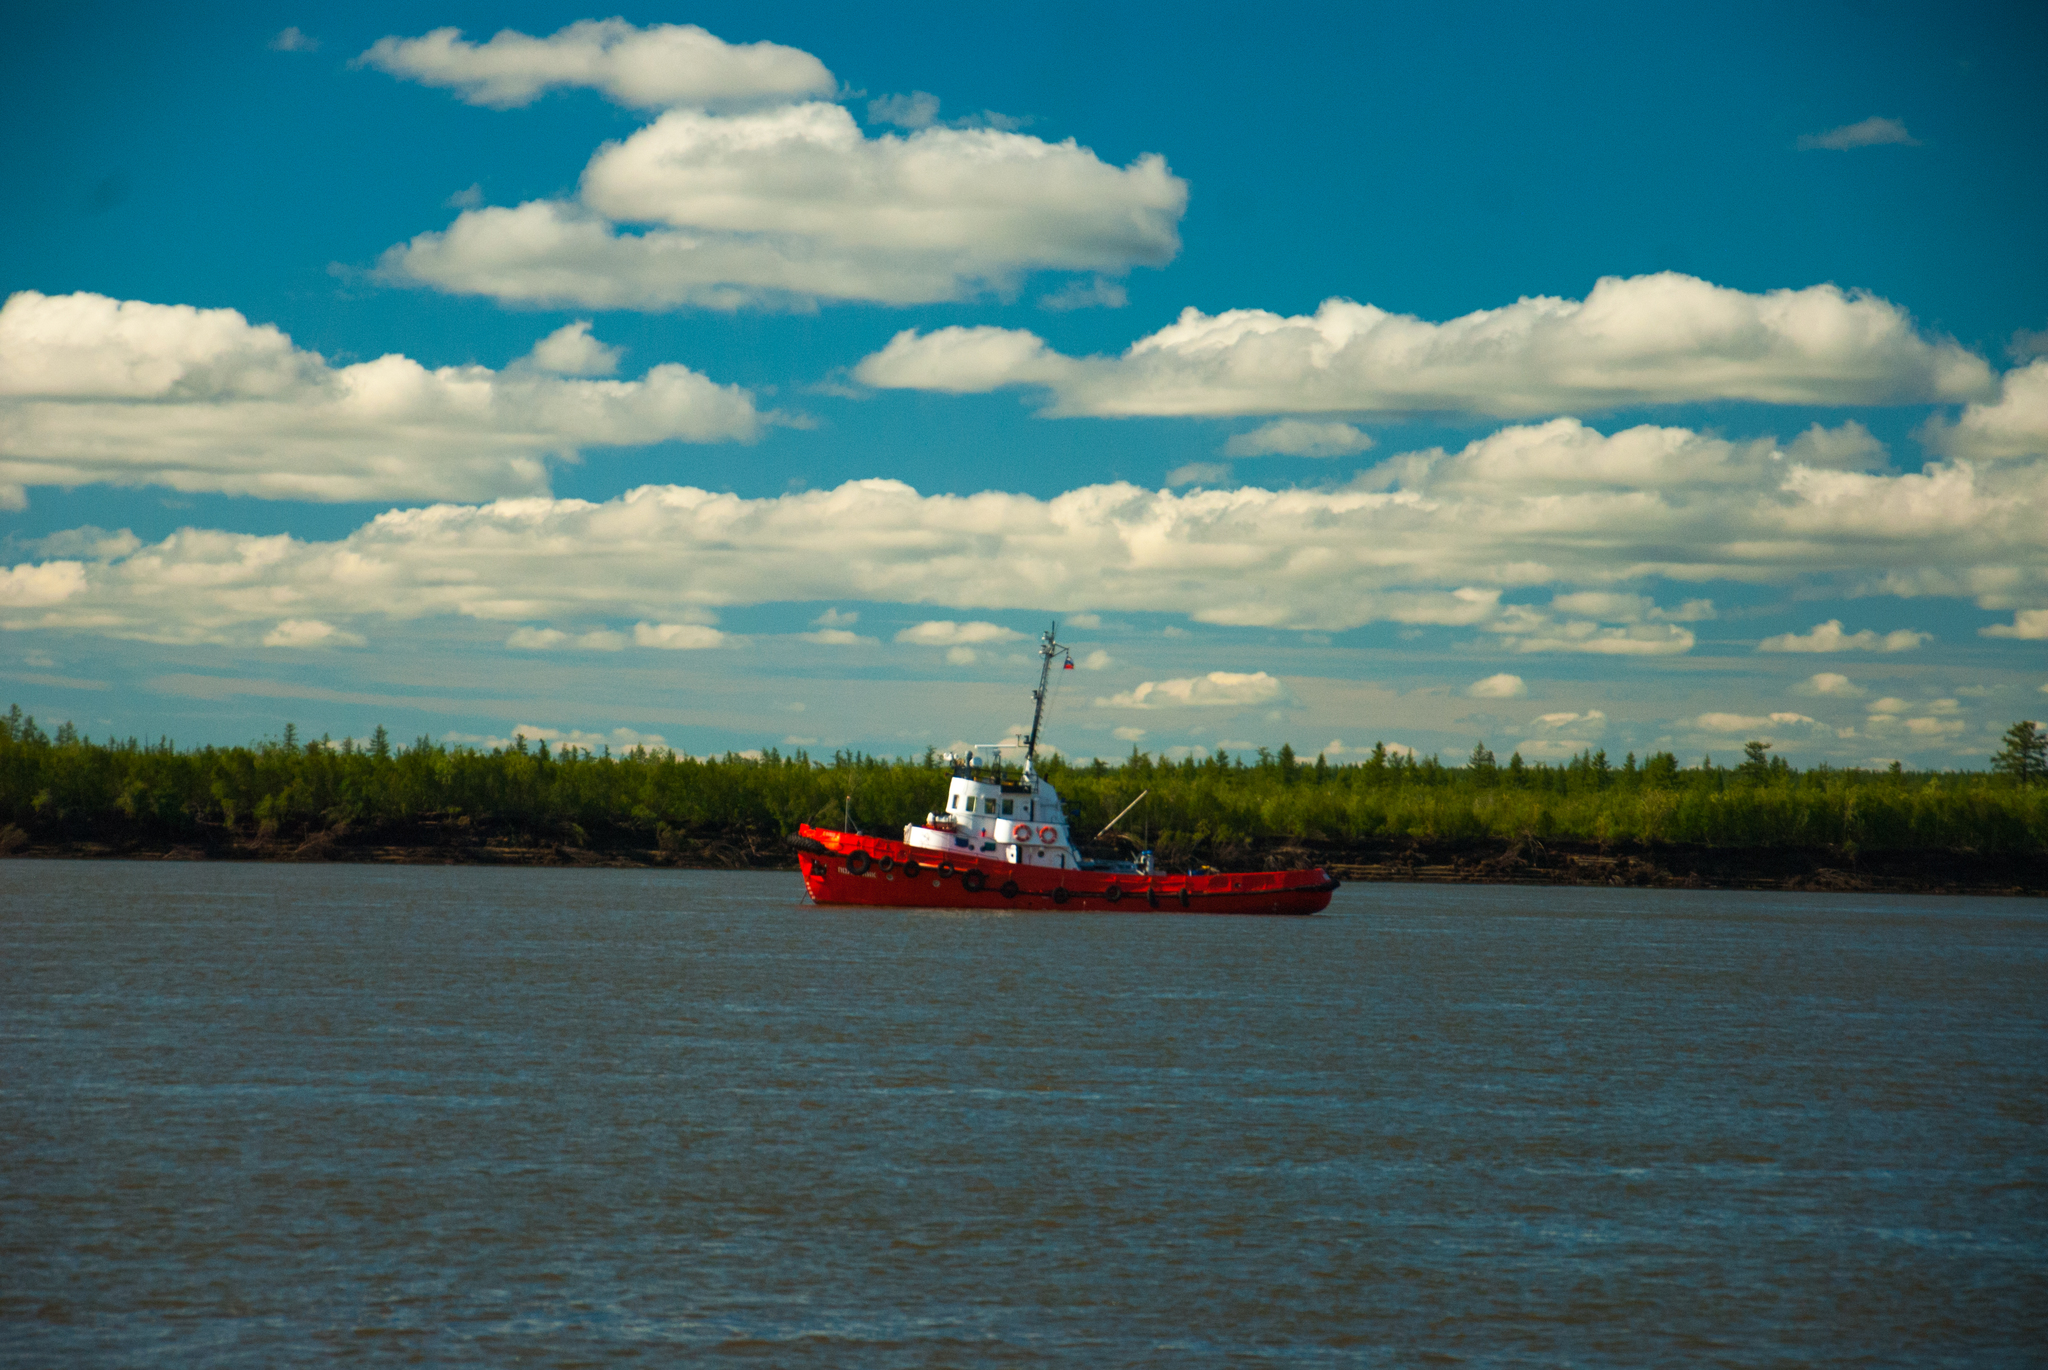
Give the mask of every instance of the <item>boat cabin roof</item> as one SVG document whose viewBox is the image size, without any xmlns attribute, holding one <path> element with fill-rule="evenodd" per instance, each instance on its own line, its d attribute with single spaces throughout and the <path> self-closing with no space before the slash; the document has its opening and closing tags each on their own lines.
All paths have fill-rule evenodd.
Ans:
<svg viewBox="0 0 2048 1370">
<path fill-rule="evenodd" d="M 978 792 L 999 793 L 1003 795 L 1032 796 L 1050 788 L 1046 786 L 1005 782 L 999 783 L 989 779 L 961 776 L 954 779 L 953 789 L 971 788 Z"/>
</svg>

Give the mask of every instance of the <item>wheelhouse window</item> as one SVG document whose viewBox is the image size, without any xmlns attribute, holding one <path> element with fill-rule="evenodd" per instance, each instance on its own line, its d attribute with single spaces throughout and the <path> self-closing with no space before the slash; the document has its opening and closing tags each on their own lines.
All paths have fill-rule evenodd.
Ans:
<svg viewBox="0 0 2048 1370">
<path fill-rule="evenodd" d="M 1003 815 L 1008 816 L 1014 814 L 1014 801 L 1009 799 L 1002 800 L 1002 811 Z"/>
</svg>

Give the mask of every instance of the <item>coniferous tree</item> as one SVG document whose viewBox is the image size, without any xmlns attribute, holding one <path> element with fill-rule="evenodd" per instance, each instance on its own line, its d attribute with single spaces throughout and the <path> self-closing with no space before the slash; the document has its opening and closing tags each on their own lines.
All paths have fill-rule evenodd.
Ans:
<svg viewBox="0 0 2048 1370">
<path fill-rule="evenodd" d="M 2004 735 L 2005 747 L 1991 758 L 1994 771 L 2010 776 L 2023 786 L 2048 776 L 2048 735 L 2033 721 L 2022 720 L 2011 726 Z"/>
</svg>

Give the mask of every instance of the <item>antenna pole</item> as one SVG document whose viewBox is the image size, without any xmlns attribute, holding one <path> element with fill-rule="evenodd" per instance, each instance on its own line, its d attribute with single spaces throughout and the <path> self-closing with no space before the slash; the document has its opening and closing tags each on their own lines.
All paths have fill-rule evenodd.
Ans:
<svg viewBox="0 0 2048 1370">
<path fill-rule="evenodd" d="M 1028 767 L 1034 766 L 1036 744 L 1039 738 L 1053 661 L 1066 649 L 1055 641 L 1056 623 L 1043 634 L 1040 652 L 1042 659 L 1040 680 L 1037 688 L 1033 691 L 1034 713 L 1031 730 L 1025 747 Z"/>
</svg>

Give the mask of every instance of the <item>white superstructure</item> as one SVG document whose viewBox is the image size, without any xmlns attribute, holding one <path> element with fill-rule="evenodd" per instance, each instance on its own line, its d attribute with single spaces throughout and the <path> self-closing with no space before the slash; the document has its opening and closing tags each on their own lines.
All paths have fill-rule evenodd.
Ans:
<svg viewBox="0 0 2048 1370">
<path fill-rule="evenodd" d="M 904 844 L 941 853 L 955 853 L 1023 865 L 1075 868 L 1078 863 L 1058 794 L 1052 785 L 1037 774 L 1030 758 L 1024 763 L 1019 784 L 1006 781 L 999 764 L 986 770 L 976 767 L 973 753 L 955 761 L 944 813 L 929 813 L 924 823 L 905 825 Z"/>
<path fill-rule="evenodd" d="M 907 846 L 1018 864 L 1073 869 L 1081 867 L 1057 791 L 1035 771 L 1035 754 L 1045 710 L 1054 660 L 1062 661 L 1062 669 L 1072 669 L 1071 654 L 1048 629 L 1041 641 L 1041 676 L 1034 694 L 1034 711 L 1030 734 L 1019 747 L 1000 744 L 971 748 L 964 757 L 945 756 L 954 769 L 944 813 L 929 813 L 925 823 L 905 825 L 903 841 Z M 1017 783 L 1010 782 L 1000 760 L 1003 750 L 1022 749 L 1024 757 Z M 994 753 L 989 766 L 977 765 L 977 754 L 984 749 Z"/>
</svg>

